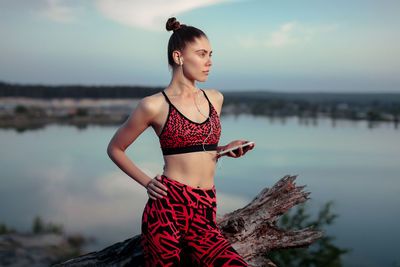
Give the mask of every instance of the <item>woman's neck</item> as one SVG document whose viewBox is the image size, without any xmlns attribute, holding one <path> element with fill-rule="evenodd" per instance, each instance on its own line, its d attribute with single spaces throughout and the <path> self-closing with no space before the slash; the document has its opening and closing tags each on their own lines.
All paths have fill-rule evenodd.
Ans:
<svg viewBox="0 0 400 267">
<path fill-rule="evenodd" d="M 191 95 L 195 92 L 197 87 L 195 83 L 195 80 L 191 80 L 184 76 L 179 69 L 178 71 L 174 71 L 173 76 L 170 83 L 168 87 L 172 89 L 176 94 L 181 95 Z"/>
</svg>

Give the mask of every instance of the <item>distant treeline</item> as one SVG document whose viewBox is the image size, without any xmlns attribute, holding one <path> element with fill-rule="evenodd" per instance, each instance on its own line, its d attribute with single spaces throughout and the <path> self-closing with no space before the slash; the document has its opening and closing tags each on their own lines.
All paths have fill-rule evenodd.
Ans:
<svg viewBox="0 0 400 267">
<path fill-rule="evenodd" d="M 254 102 L 260 102 L 267 101 L 272 99 L 276 100 L 280 100 L 283 102 L 290 102 L 297 101 L 301 102 L 318 103 L 322 104 L 326 103 L 333 104 L 346 103 L 350 105 L 367 105 L 372 106 L 384 104 L 400 103 L 400 93 L 336 93 L 308 92 L 294 93 L 259 91 L 242 91 L 238 92 L 224 92 L 225 99 L 228 98 L 229 100 L 238 101 L 249 103 Z"/>
<path fill-rule="evenodd" d="M 57 98 L 92 98 L 96 99 L 105 98 L 141 98 L 159 92 L 164 88 L 160 87 L 129 86 L 93 86 L 71 85 L 27 85 L 13 84 L 2 82 L 0 82 L 0 97 L 22 97 L 46 99 Z"/>
<path fill-rule="evenodd" d="M 30 85 L 12 84 L 4 82 L 0 82 L 0 97 L 19 97 L 40 98 L 44 99 L 53 98 L 124 98 L 140 98 L 157 93 L 166 87 L 132 86 L 94 86 L 72 85 Z M 246 90 L 232 92 L 223 92 L 226 102 L 245 102 L 247 103 L 268 101 L 272 99 L 284 102 L 289 101 L 305 101 L 311 103 L 331 103 L 329 104 L 342 103 L 364 105 L 375 105 L 396 103 L 400 103 L 400 93 L 321 93 L 317 92 L 313 93 L 295 93 Z"/>
<path fill-rule="evenodd" d="M 390 111 L 398 114 L 400 110 L 400 93 L 322 93 L 318 92 L 312 93 L 305 92 L 301 93 L 295 93 L 245 90 L 234 92 L 224 92 L 224 104 L 245 104 L 250 105 L 258 110 L 261 105 L 263 110 L 266 105 L 271 109 L 282 109 L 290 103 L 294 103 L 304 109 L 316 109 L 315 106 L 319 106 L 317 109 L 325 108 L 329 106 L 335 108 L 336 105 L 345 103 L 349 106 L 356 107 L 365 107 L 376 108 L 380 110 Z M 110 98 L 114 99 L 121 98 L 141 98 L 161 91 L 166 87 L 132 86 L 94 86 L 72 85 L 25 85 L 0 82 L 0 97 L 22 97 L 48 99 L 53 98 L 94 98 L 92 99 Z"/>
<path fill-rule="evenodd" d="M 346 118 L 355 120 L 364 119 L 371 121 L 385 120 L 399 122 L 400 120 L 400 93 L 323 93 L 319 92 L 311 93 L 307 92 L 297 93 L 245 90 L 233 92 L 223 92 L 224 98 L 224 108 L 223 113 L 230 113 L 239 114 L 244 113 L 256 115 L 279 116 L 291 116 L 295 115 L 305 117 L 307 116 L 316 117 L 322 114 L 335 118 Z M 93 86 L 71 85 L 49 86 L 51 85 L 23 85 L 0 82 L 0 97 L 22 97 L 46 99 L 57 98 L 71 98 L 78 99 L 83 98 L 102 99 L 110 99 L 133 98 L 139 99 L 156 93 L 161 91 L 166 87 L 124 86 Z M 15 112 L 20 114 L 24 107 L 17 107 Z"/>
<path fill-rule="evenodd" d="M 286 93 L 257 91 L 243 92 L 230 92 L 224 93 L 224 105 L 232 104 L 238 107 L 246 107 L 238 111 L 240 112 L 244 111 L 254 115 L 283 116 L 289 116 L 294 115 L 315 117 L 320 113 L 327 114 L 333 118 L 346 118 L 354 120 L 362 119 L 366 119 L 370 121 L 387 120 L 392 120 L 396 122 L 400 120 L 400 93 L 305 93 Z"/>
</svg>

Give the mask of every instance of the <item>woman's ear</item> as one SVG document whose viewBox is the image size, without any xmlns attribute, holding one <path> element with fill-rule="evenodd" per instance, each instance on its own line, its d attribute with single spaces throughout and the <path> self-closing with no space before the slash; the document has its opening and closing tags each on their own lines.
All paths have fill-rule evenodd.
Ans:
<svg viewBox="0 0 400 267">
<path fill-rule="evenodd" d="M 180 64 L 180 60 L 183 61 L 181 52 L 177 50 L 175 50 L 172 55 L 173 57 L 173 61 L 174 59 L 175 64 L 179 66 Z"/>
</svg>

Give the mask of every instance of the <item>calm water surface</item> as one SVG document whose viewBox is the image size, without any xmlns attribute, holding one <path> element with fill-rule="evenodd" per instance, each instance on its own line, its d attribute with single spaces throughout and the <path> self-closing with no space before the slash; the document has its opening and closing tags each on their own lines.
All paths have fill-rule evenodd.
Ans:
<svg viewBox="0 0 400 267">
<path fill-rule="evenodd" d="M 352 252 L 342 257 L 344 266 L 392 266 L 400 263 L 400 257 L 397 251 L 400 234 L 398 227 L 400 220 L 399 210 L 400 200 L 400 130 L 389 123 L 382 123 L 371 128 L 366 121 L 353 122 L 344 120 L 333 121 L 329 119 L 303 120 L 293 117 L 285 120 L 243 115 L 238 117 L 222 116 L 222 134 L 220 144 L 225 144 L 236 139 L 256 141 L 256 148 L 241 159 L 223 158 L 218 162 L 215 178 L 218 199 L 218 213 L 224 213 L 245 205 L 265 187 L 269 187 L 286 174 L 297 175 L 297 185 L 307 185 L 306 190 L 312 193 L 307 208 L 311 214 L 316 214 L 323 205 L 330 200 L 334 201 L 333 212 L 340 215 L 334 224 L 325 228 L 327 234 L 335 236 L 335 244 L 341 248 L 353 248 Z M 86 248 L 97 250 L 140 233 L 140 220 L 147 197 L 145 189 L 121 171 L 106 155 L 106 146 L 118 127 L 91 126 L 85 129 L 68 126 L 51 125 L 46 128 L 18 133 L 14 130 L 0 129 L 0 179 L 0 221 L 21 231 L 29 231 L 34 217 L 38 215 L 46 221 L 63 224 L 67 233 L 79 233 L 96 238 L 97 242 Z M 157 138 L 150 127 L 127 150 L 128 157 L 151 177 L 162 172 L 163 161 Z"/>
</svg>

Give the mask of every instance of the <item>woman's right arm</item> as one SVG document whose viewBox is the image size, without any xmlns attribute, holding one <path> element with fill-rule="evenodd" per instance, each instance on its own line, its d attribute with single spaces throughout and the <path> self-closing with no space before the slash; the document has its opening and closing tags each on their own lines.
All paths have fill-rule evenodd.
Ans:
<svg viewBox="0 0 400 267">
<path fill-rule="evenodd" d="M 113 162 L 123 171 L 129 176 L 142 185 L 147 188 L 148 185 L 153 179 L 140 170 L 130 159 L 126 154 L 125 151 L 130 144 L 135 141 L 140 134 L 150 126 L 155 116 L 158 114 L 159 110 L 150 97 L 144 97 L 139 103 L 135 110 L 117 131 L 111 139 L 107 148 L 107 153 Z M 162 193 L 160 190 L 156 190 Z"/>
</svg>

